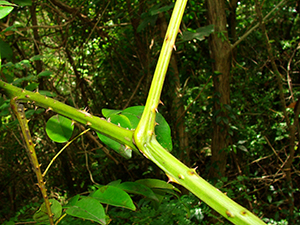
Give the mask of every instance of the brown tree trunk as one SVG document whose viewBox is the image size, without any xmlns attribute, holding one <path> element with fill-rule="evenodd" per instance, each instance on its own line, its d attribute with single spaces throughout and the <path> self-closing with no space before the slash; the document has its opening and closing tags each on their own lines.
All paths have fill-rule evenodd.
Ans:
<svg viewBox="0 0 300 225">
<path fill-rule="evenodd" d="M 209 174 L 212 178 L 221 177 L 225 175 L 226 162 L 227 154 L 226 149 L 229 143 L 228 130 L 228 120 L 226 108 L 225 106 L 230 104 L 230 88 L 229 83 L 231 63 L 230 61 L 231 57 L 231 47 L 228 40 L 228 35 L 226 27 L 227 21 L 225 11 L 225 4 L 224 0 L 208 0 L 206 2 L 209 24 L 214 24 L 215 33 L 211 34 L 209 39 L 210 57 L 214 60 L 212 67 L 214 74 L 213 82 L 214 86 L 214 109 L 213 109 L 215 116 L 213 122 L 213 129 L 211 149 L 212 153 L 212 165 Z"/>
</svg>

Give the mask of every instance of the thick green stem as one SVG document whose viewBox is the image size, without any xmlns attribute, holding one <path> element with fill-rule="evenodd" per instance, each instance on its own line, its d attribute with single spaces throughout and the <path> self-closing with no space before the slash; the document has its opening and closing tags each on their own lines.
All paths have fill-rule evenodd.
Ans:
<svg viewBox="0 0 300 225">
<path fill-rule="evenodd" d="M 168 28 L 165 36 L 164 41 L 160 55 L 158 61 L 152 82 L 143 114 L 134 134 L 135 141 L 139 142 L 144 143 L 149 141 L 152 135 L 154 135 L 155 119 L 158 105 L 160 102 L 160 97 L 162 90 L 164 81 L 170 60 L 173 48 L 175 50 L 175 42 L 182 18 L 187 1 L 188 0 L 181 0 L 176 2 Z"/>
<path fill-rule="evenodd" d="M 20 102 L 28 102 L 56 112 L 73 120 L 82 124 L 84 124 L 91 128 L 108 137 L 115 140 L 133 150 L 137 151 L 136 147 L 132 142 L 133 133 L 134 132 L 118 126 L 114 124 L 110 123 L 103 118 L 96 117 L 84 111 L 76 109 L 72 107 L 53 99 L 40 94 L 25 90 L 21 89 L 10 84 L 4 82 L 0 80 L 0 88 L 4 89 L 5 94 L 6 94 L 12 99 L 18 100 Z"/>
<path fill-rule="evenodd" d="M 177 183 L 183 186 L 189 190 L 219 213 L 227 219 L 233 223 L 239 225 L 265 225 L 265 223 L 249 211 L 232 200 L 220 191 L 206 181 L 197 174 L 195 169 L 189 168 L 177 159 L 167 151 L 158 143 L 154 137 L 153 137 L 143 150 L 149 159 L 157 165 L 166 173 L 169 178 L 169 181 Z"/>
<path fill-rule="evenodd" d="M 135 144 L 145 157 L 152 161 L 162 169 L 169 178 L 169 182 L 175 182 L 185 187 L 214 209 L 234 224 L 244 225 L 253 225 L 266 224 L 249 211 L 236 203 L 206 181 L 197 174 L 195 170 L 187 167 L 162 147 L 157 141 L 154 134 L 155 118 L 166 73 L 169 64 L 172 51 L 175 45 L 175 41 L 179 28 L 187 0 L 178 0 L 175 5 L 171 19 L 166 34 L 151 86 L 144 111 L 140 121 L 134 133 Z"/>
</svg>

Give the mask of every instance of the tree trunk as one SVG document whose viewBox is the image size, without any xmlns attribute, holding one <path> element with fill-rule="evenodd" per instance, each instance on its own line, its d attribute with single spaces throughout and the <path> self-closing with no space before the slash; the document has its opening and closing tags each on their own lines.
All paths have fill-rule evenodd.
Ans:
<svg viewBox="0 0 300 225">
<path fill-rule="evenodd" d="M 231 47 L 228 40 L 228 35 L 226 27 L 227 21 L 225 11 L 225 4 L 224 0 L 210 0 L 206 2 L 209 24 L 214 24 L 215 33 L 211 34 L 209 40 L 210 56 L 213 60 L 212 68 L 214 73 L 213 83 L 214 85 L 214 104 L 213 111 L 214 115 L 212 141 L 211 147 L 212 155 L 212 165 L 209 174 L 211 178 L 217 178 L 225 175 L 225 171 L 227 154 L 226 149 L 229 143 L 228 130 L 228 121 L 227 112 L 225 106 L 230 104 L 230 88 L 229 83 L 231 62 L 230 61 Z"/>
</svg>

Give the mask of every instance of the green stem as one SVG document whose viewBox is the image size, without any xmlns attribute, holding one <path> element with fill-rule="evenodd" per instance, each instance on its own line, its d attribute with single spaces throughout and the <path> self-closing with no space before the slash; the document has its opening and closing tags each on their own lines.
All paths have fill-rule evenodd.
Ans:
<svg viewBox="0 0 300 225">
<path fill-rule="evenodd" d="M 120 143 L 137 152 L 136 146 L 132 143 L 133 131 L 120 127 L 107 121 L 103 118 L 97 117 L 90 114 L 67 105 L 49 97 L 44 96 L 37 92 L 37 93 L 21 89 L 10 84 L 4 82 L 0 80 L 0 88 L 4 89 L 4 91 L 10 98 L 18 101 L 19 102 L 28 102 L 56 112 L 73 120 L 82 124 L 84 124 L 91 128 L 108 137 L 119 142 Z"/>
<path fill-rule="evenodd" d="M 142 150 L 145 151 L 145 155 L 165 172 L 168 177 L 170 182 L 174 182 L 179 184 L 183 186 L 189 190 L 208 205 L 234 224 L 241 225 L 266 225 L 263 221 L 249 211 L 232 200 L 224 194 L 219 190 L 210 184 L 202 178 L 197 174 L 195 169 L 189 168 L 177 159 L 171 154 L 167 151 L 156 141 L 154 136 L 147 145 L 148 146 Z"/>
<path fill-rule="evenodd" d="M 171 56 L 172 51 L 175 45 L 175 41 L 179 28 L 186 4 L 187 0 L 177 0 L 171 18 L 166 34 L 151 86 L 143 114 L 139 123 L 134 133 L 134 137 L 135 143 L 139 150 L 147 158 L 152 161 L 164 171 L 169 178 L 169 182 L 175 182 L 183 186 L 189 190 L 231 222 L 235 224 L 244 225 L 262 225 L 266 224 L 249 211 L 236 203 L 206 181 L 197 174 L 195 170 L 187 167 L 162 147 L 156 140 L 154 132 L 156 111 L 159 103 L 164 81 Z"/>
<path fill-rule="evenodd" d="M 134 134 L 134 138 L 137 145 L 143 145 L 149 141 L 152 135 L 154 135 L 155 119 L 158 105 L 160 102 L 160 97 L 162 90 L 164 81 L 170 60 L 172 51 L 175 47 L 175 42 L 187 1 L 188 0 L 178 0 L 175 5 L 169 25 L 165 36 L 164 41 L 151 85 L 147 100 L 143 114 Z"/>
<path fill-rule="evenodd" d="M 38 187 L 39 187 L 43 197 L 47 211 L 48 216 L 50 224 L 54 225 L 53 216 L 51 209 L 50 203 L 48 198 L 47 191 L 45 185 L 44 178 L 41 172 L 40 165 L 38 161 L 34 146 L 29 129 L 27 120 L 25 114 L 24 107 L 23 105 L 18 103 L 15 99 L 11 99 L 11 107 L 19 122 L 22 131 L 24 142 L 25 140 L 28 156 L 31 162 L 32 166 L 37 178 L 38 183 Z"/>
</svg>

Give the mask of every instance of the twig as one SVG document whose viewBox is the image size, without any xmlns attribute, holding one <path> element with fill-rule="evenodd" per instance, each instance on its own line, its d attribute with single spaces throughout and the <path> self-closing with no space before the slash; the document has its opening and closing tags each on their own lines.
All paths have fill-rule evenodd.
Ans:
<svg viewBox="0 0 300 225">
<path fill-rule="evenodd" d="M 277 151 L 275 150 L 266 136 L 264 136 L 265 139 L 272 150 L 281 163 L 283 163 L 283 161 L 279 156 L 277 153 Z"/>
<path fill-rule="evenodd" d="M 249 35 L 257 28 L 260 26 L 260 23 L 257 23 L 256 25 L 249 30 L 243 35 L 233 44 L 231 46 L 232 50 L 234 48 L 241 42 Z M 262 20 L 263 22 L 281 5 L 286 1 L 284 0 L 283 0 L 275 6 Z"/>
<path fill-rule="evenodd" d="M 85 130 L 78 135 L 66 144 L 52 159 L 45 170 L 43 174 L 43 176 L 44 178 L 46 174 L 49 169 L 58 156 L 74 141 L 75 140 L 90 130 L 90 128 L 86 130 Z"/>
<path fill-rule="evenodd" d="M 21 130 L 22 130 L 23 138 L 26 144 L 26 148 L 28 155 L 28 156 L 33 167 L 34 172 L 35 172 L 40 190 L 44 199 L 45 204 L 49 221 L 51 225 L 54 225 L 53 216 L 51 209 L 50 204 L 47 193 L 44 180 L 44 177 L 41 172 L 40 166 L 41 166 L 38 161 L 31 135 L 29 129 L 27 119 L 26 120 L 24 105 L 20 104 L 13 98 L 10 103 L 11 107 L 19 122 Z"/>
</svg>

